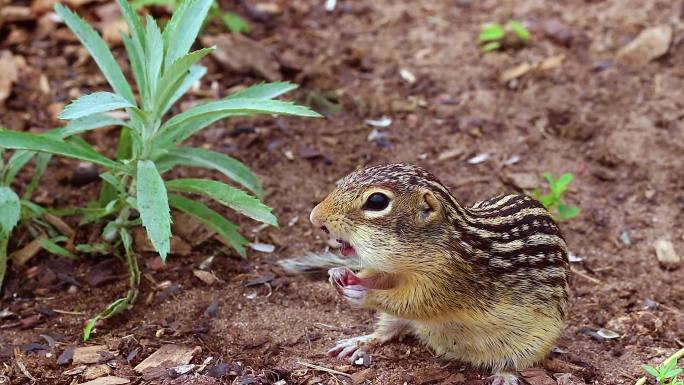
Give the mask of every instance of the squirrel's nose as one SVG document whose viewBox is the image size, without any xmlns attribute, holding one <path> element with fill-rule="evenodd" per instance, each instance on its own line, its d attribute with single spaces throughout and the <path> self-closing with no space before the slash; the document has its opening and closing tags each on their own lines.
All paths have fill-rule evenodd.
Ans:
<svg viewBox="0 0 684 385">
<path fill-rule="evenodd" d="M 320 208 L 320 204 L 314 207 L 310 214 L 310 218 L 309 218 L 311 222 L 314 226 L 323 228 L 325 225 L 324 221 L 319 214 Z"/>
</svg>

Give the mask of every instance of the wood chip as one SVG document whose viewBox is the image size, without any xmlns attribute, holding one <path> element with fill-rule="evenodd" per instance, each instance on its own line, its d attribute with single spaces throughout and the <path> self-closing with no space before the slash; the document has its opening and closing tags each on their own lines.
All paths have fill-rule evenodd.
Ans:
<svg viewBox="0 0 684 385">
<path fill-rule="evenodd" d="M 666 239 L 659 239 L 654 242 L 653 246 L 654 246 L 658 262 L 660 263 L 662 267 L 669 269 L 676 269 L 681 263 L 681 258 L 676 252 L 673 244 L 670 240 Z"/>
<path fill-rule="evenodd" d="M 449 149 L 442 152 L 438 155 L 438 160 L 440 161 L 444 161 L 452 159 L 458 157 L 464 153 L 464 149 L 462 148 L 452 148 L 454 149 Z"/>
<path fill-rule="evenodd" d="M 523 63 L 512 68 L 508 69 L 501 73 L 499 78 L 500 82 L 505 83 L 523 76 L 532 70 L 533 66 L 529 63 Z"/>
<path fill-rule="evenodd" d="M 555 55 L 547 58 L 542 61 L 538 66 L 537 68 L 540 70 L 544 71 L 553 69 L 559 67 L 563 62 L 565 58 L 565 55 L 561 54 L 557 55 Z"/>
<path fill-rule="evenodd" d="M 540 185 L 540 181 L 538 176 L 536 173 L 526 172 L 507 172 L 502 175 L 505 182 L 514 186 L 521 190 L 532 190 Z"/>
<path fill-rule="evenodd" d="M 194 270 L 193 271 L 193 275 L 199 279 L 203 282 L 208 285 L 212 285 L 217 282 L 218 282 L 218 279 L 212 272 L 196 269 Z"/>
<path fill-rule="evenodd" d="M 85 365 L 80 365 L 68 370 L 63 372 L 62 374 L 66 376 L 71 376 L 78 375 L 84 372 L 87 368 L 87 366 Z"/>
<path fill-rule="evenodd" d="M 368 380 L 375 378 L 375 373 L 373 369 L 369 368 L 368 368 L 352 374 L 351 377 L 352 383 L 355 385 L 359 385 L 364 383 Z"/>
<path fill-rule="evenodd" d="M 134 242 L 136 251 L 141 252 L 152 252 L 157 253 L 148 237 L 144 228 L 139 227 L 133 230 Z M 193 248 L 185 241 L 181 238 L 173 234 L 171 241 L 170 253 L 174 255 L 183 256 L 189 256 Z"/>
<path fill-rule="evenodd" d="M 28 262 L 32 258 L 41 250 L 41 241 L 47 237 L 45 235 L 41 235 L 32 241 L 22 248 L 12 253 L 10 256 L 16 266 L 22 266 Z"/>
<path fill-rule="evenodd" d="M 170 344 L 162 346 L 134 368 L 136 372 L 140 373 L 149 368 L 155 368 L 163 365 L 166 367 L 173 367 L 188 364 L 192 359 L 194 355 L 198 353 L 201 349 L 199 346 L 193 347 L 185 345 L 177 345 Z"/>
<path fill-rule="evenodd" d="M 110 359 L 119 353 L 115 351 L 109 351 L 106 345 L 97 345 L 93 346 L 78 347 L 73 350 L 73 364 L 90 364 L 99 363 Z"/>
<path fill-rule="evenodd" d="M 212 57 L 218 61 L 226 69 L 241 74 L 254 73 L 270 81 L 277 81 L 282 79 L 282 75 L 280 71 L 280 65 L 270 50 L 259 42 L 253 40 L 240 34 L 222 34 L 213 36 L 204 36 L 199 39 L 205 47 L 213 46 L 217 46 L 216 50 L 211 53 Z"/>
<path fill-rule="evenodd" d="M 540 72 L 543 71 L 547 71 L 559 67 L 563 62 L 566 55 L 560 54 L 558 55 L 551 56 L 539 62 L 531 63 L 523 63 L 502 72 L 499 78 L 500 82 L 504 83 L 508 83 L 509 81 L 517 79 L 531 72 L 536 71 Z"/>
<path fill-rule="evenodd" d="M 412 375 L 417 385 L 422 385 L 434 383 L 441 380 L 446 379 L 450 374 L 449 372 L 443 369 L 439 368 L 423 368 L 415 371 Z"/>
<path fill-rule="evenodd" d="M 664 55 L 668 52 L 673 36 L 673 30 L 671 26 L 667 25 L 660 25 L 643 30 L 637 37 L 618 51 L 617 56 L 618 60 L 626 64 L 634 66 L 644 66 L 649 62 L 658 58 Z"/>
<path fill-rule="evenodd" d="M 126 378 L 113 376 L 108 376 L 106 377 L 102 377 L 89 381 L 79 384 L 82 385 L 115 385 L 126 384 L 130 383 L 130 380 Z"/>
<path fill-rule="evenodd" d="M 92 380 L 109 375 L 111 372 L 111 368 L 104 364 L 100 364 L 92 366 L 86 368 L 83 374 L 84 380 Z"/>
<path fill-rule="evenodd" d="M 452 374 L 442 383 L 445 385 L 452 385 L 459 384 L 465 382 L 465 375 L 461 373 L 454 373 L 456 374 Z"/>
<path fill-rule="evenodd" d="M 31 20 L 34 16 L 31 11 L 31 8 L 23 6 L 18 6 L 2 4 L 4 5 L 0 9 L 0 20 L 4 22 L 9 22 L 26 21 Z"/>
<path fill-rule="evenodd" d="M 117 45 L 122 43 L 121 33 L 128 34 L 128 24 L 122 19 L 120 20 L 108 21 L 101 24 L 102 36 L 110 45 Z"/>
<path fill-rule="evenodd" d="M 551 377 L 547 374 L 545 370 L 541 368 L 529 368 L 520 372 L 520 376 L 531 385 L 557 385 L 556 381 Z"/>
<path fill-rule="evenodd" d="M 215 233 L 209 229 L 193 217 L 187 214 L 178 212 L 174 212 L 173 218 L 172 229 L 173 234 L 176 234 L 188 242 L 194 247 L 203 243 L 212 237 Z"/>
<path fill-rule="evenodd" d="M 44 213 L 43 217 L 46 221 L 52 225 L 61 233 L 69 238 L 73 238 L 76 234 L 75 230 L 60 218 L 48 213 Z"/>
<path fill-rule="evenodd" d="M 13 84 L 17 81 L 19 73 L 16 62 L 12 54 L 7 51 L 0 52 L 0 67 L 3 73 L 0 77 L 0 105 L 4 104 L 5 100 L 9 97 L 12 91 Z"/>
</svg>

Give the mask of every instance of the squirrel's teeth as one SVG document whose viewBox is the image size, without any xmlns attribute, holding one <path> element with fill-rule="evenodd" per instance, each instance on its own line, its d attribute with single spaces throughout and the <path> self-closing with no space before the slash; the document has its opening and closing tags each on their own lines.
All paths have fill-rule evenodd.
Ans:
<svg viewBox="0 0 684 385">
<path fill-rule="evenodd" d="M 339 239 L 331 238 L 329 238 L 327 242 L 327 243 L 331 248 L 338 249 L 342 246 L 343 242 Z"/>
</svg>

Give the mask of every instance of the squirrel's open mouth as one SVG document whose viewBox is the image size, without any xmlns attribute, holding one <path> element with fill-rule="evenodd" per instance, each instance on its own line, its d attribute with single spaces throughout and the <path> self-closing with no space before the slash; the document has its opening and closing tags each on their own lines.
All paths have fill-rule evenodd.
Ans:
<svg viewBox="0 0 684 385">
<path fill-rule="evenodd" d="M 343 257 L 356 257 L 357 255 L 355 250 L 352 245 L 348 242 L 341 238 L 331 238 L 330 245 L 334 248 L 338 248 Z"/>
</svg>

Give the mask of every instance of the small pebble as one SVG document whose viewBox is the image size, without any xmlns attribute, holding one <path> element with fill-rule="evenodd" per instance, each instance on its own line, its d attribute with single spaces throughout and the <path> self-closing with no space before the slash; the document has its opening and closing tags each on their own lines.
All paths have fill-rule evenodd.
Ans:
<svg viewBox="0 0 684 385">
<path fill-rule="evenodd" d="M 389 127 L 392 123 L 392 119 L 386 116 L 384 116 L 379 119 L 366 119 L 365 122 L 367 125 L 375 127 Z"/>
<path fill-rule="evenodd" d="M 483 154 L 479 154 L 467 160 L 469 161 L 466 161 L 470 164 L 479 164 L 484 162 L 488 160 L 490 156 L 488 153 L 481 153 Z"/>
</svg>

